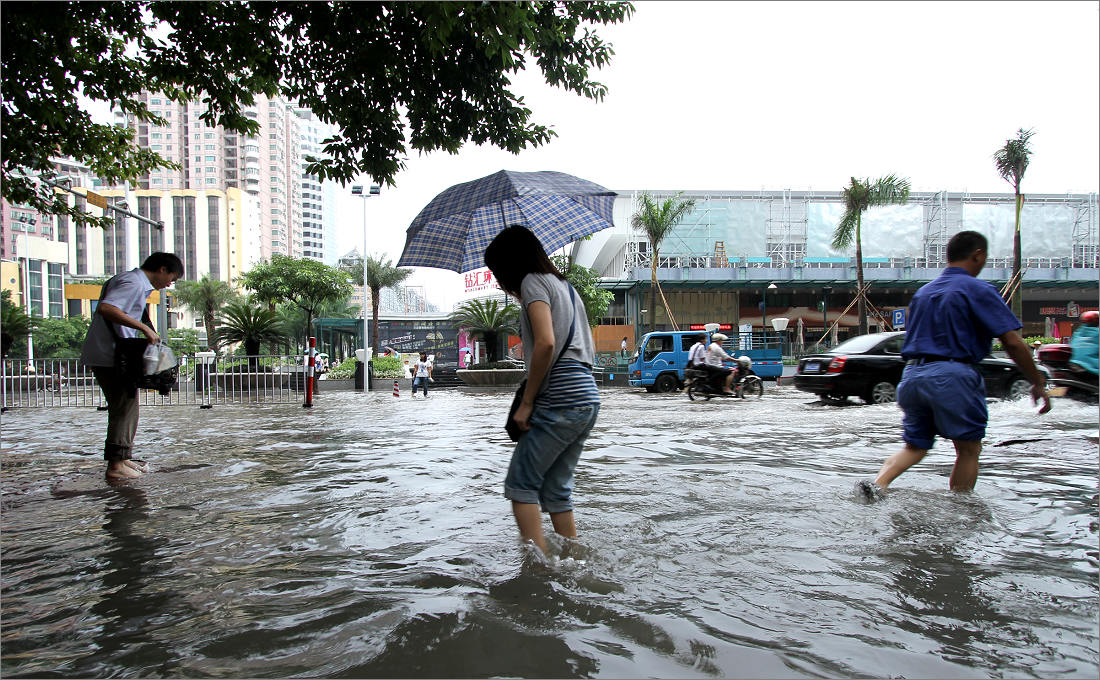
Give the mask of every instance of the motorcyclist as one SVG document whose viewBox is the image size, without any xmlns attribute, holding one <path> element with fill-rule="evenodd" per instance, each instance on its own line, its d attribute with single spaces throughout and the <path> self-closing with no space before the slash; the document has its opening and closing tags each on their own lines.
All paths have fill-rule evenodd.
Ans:
<svg viewBox="0 0 1100 680">
<path fill-rule="evenodd" d="M 718 385 L 720 380 L 722 385 L 722 391 L 727 394 L 733 394 L 732 383 L 734 377 L 732 369 L 726 368 L 723 364 L 724 360 L 734 359 L 723 349 L 722 344 L 727 338 L 724 334 L 716 333 L 711 336 L 712 341 L 707 349 L 705 357 L 705 363 L 702 368 L 708 373 L 708 378 L 713 385 Z"/>
<path fill-rule="evenodd" d="M 1093 382 L 1097 380 L 1100 356 L 1100 312 L 1094 311 L 1088 311 L 1081 314 L 1080 319 L 1080 324 L 1070 340 L 1071 356 L 1069 363 L 1072 369 L 1088 372 L 1092 377 Z"/>
</svg>

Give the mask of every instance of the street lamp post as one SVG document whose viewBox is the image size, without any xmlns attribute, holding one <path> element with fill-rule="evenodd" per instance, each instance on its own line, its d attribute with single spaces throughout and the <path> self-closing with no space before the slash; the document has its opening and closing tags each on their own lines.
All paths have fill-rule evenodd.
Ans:
<svg viewBox="0 0 1100 680">
<path fill-rule="evenodd" d="M 772 283 L 763 290 L 761 307 L 762 313 L 762 327 L 766 333 L 767 324 L 766 307 L 767 309 L 766 298 L 767 290 L 772 290 L 777 289 L 776 283 Z"/>
<path fill-rule="evenodd" d="M 353 185 L 351 191 L 352 195 L 363 199 L 363 251 L 362 259 L 363 271 L 363 352 L 363 380 L 364 388 L 369 391 L 370 387 L 370 379 L 369 370 L 371 357 L 367 355 L 370 349 L 367 307 L 368 275 L 367 270 L 367 238 L 366 199 L 380 195 L 380 186 L 371 184 L 365 193 L 363 185 Z"/>
</svg>

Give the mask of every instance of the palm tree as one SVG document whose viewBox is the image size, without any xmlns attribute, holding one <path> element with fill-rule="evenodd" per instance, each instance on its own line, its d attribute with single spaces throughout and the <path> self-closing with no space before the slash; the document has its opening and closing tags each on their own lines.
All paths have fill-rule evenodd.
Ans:
<svg viewBox="0 0 1100 680">
<path fill-rule="evenodd" d="M 456 328 L 465 328 L 470 334 L 481 337 L 486 344 L 487 358 L 490 363 L 497 360 L 500 335 L 518 334 L 517 323 L 520 311 L 518 306 L 506 300 L 502 306 L 499 300 L 471 300 L 460 305 L 450 317 Z"/>
<path fill-rule="evenodd" d="M 366 282 L 371 294 L 372 321 L 371 336 L 376 346 L 380 346 L 379 339 L 378 322 L 380 295 L 382 289 L 396 286 L 412 274 L 412 270 L 393 267 L 392 260 L 369 256 L 366 259 L 367 265 Z M 363 261 L 361 259 L 345 269 L 352 280 L 361 283 L 363 279 Z M 379 354 L 376 348 L 375 355 Z"/>
<path fill-rule="evenodd" d="M 1028 145 L 1034 131 L 1020 128 L 1015 139 L 1008 139 L 1004 146 L 993 155 L 994 162 L 999 175 L 1013 186 L 1016 200 L 1015 227 L 1013 247 L 1013 281 L 1018 279 L 1022 264 L 1020 224 L 1021 211 L 1024 198 L 1020 191 L 1021 182 L 1028 166 L 1031 151 Z M 1018 284 L 1011 293 L 1010 306 L 1017 318 L 1022 318 L 1022 297 L 1020 293 L 1022 286 Z"/>
<path fill-rule="evenodd" d="M 661 242 L 683 218 L 695 209 L 694 199 L 681 200 L 678 195 L 659 204 L 644 191 L 639 197 L 636 210 L 631 219 L 631 223 L 634 229 L 645 234 L 650 244 L 651 266 L 651 300 L 650 304 L 651 316 L 650 330 L 655 332 L 657 285 L 658 248 Z"/>
<path fill-rule="evenodd" d="M 864 292 L 863 261 L 861 239 L 861 220 L 863 212 L 871 207 L 907 203 L 910 190 L 910 183 L 908 179 L 900 179 L 893 175 L 889 175 L 872 182 L 869 178 L 861 180 L 852 177 L 850 186 L 842 190 L 846 210 L 834 231 L 832 246 L 834 250 L 844 250 L 850 247 L 854 239 L 856 247 L 856 255 L 859 327 L 859 334 L 868 333 L 866 299 Z"/>
<path fill-rule="evenodd" d="M 221 308 L 237 296 L 237 292 L 226 282 L 210 278 L 209 274 L 205 274 L 199 281 L 178 281 L 175 287 L 174 298 L 194 312 L 202 316 L 207 335 L 207 344 L 210 349 L 216 350 L 218 345 L 216 331 L 216 317 Z"/>
<path fill-rule="evenodd" d="M 240 342 L 244 344 L 246 354 L 249 358 L 250 367 L 254 368 L 256 364 L 256 356 L 260 354 L 262 344 L 273 345 L 287 339 L 279 314 L 247 298 L 227 303 L 221 308 L 218 321 L 222 327 L 216 331 L 217 342 L 226 344 Z"/>
</svg>

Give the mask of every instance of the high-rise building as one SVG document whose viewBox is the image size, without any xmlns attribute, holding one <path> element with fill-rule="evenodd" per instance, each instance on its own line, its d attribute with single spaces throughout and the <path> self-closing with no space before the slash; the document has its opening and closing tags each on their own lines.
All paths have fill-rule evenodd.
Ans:
<svg viewBox="0 0 1100 680">
<path fill-rule="evenodd" d="M 150 110 L 166 118 L 166 125 L 159 126 L 137 121 L 133 116 L 116 111 L 116 123 L 130 126 L 134 131 L 137 146 L 155 151 L 167 160 L 177 164 L 179 169 L 161 168 L 138 179 L 138 188 L 160 191 L 182 189 L 201 191 L 239 188 L 259 201 L 259 249 L 264 260 L 275 254 L 324 260 L 324 240 L 325 213 L 333 211 L 334 199 L 326 203 L 321 182 L 304 174 L 305 156 L 319 154 L 321 142 L 332 133 L 307 110 L 298 108 L 285 100 L 257 95 L 255 105 L 243 107 L 243 114 L 259 124 L 255 135 L 243 135 L 220 126 L 211 126 L 201 118 L 207 107 L 200 101 L 179 104 L 157 93 L 145 92 L 141 96 Z"/>
</svg>

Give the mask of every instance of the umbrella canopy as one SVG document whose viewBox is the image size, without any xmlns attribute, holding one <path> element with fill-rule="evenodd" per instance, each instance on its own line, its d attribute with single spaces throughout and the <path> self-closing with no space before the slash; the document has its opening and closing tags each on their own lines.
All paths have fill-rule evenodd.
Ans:
<svg viewBox="0 0 1100 680">
<path fill-rule="evenodd" d="M 489 176 L 450 187 L 435 197 L 413 221 L 407 231 L 407 240 L 397 266 L 427 266 L 465 272 L 484 266 L 483 254 L 490 241 L 505 227 L 518 223 L 532 230 L 548 253 L 587 235 L 612 226 L 612 209 L 616 194 L 592 182 L 556 171 L 518 172 L 502 170 Z"/>
</svg>

